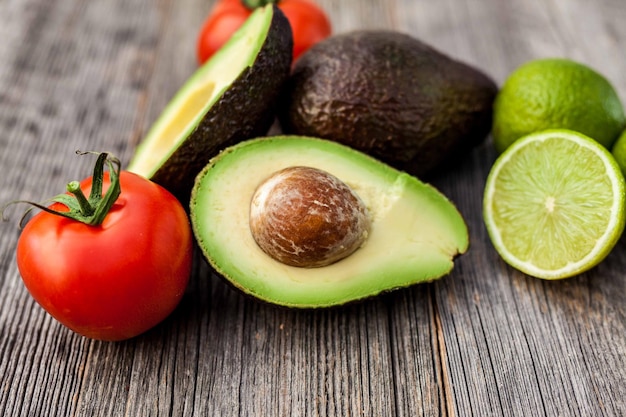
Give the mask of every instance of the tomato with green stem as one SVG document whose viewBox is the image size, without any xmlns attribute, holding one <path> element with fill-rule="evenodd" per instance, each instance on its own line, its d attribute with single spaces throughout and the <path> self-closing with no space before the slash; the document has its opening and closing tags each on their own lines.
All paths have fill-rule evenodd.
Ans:
<svg viewBox="0 0 626 417">
<path fill-rule="evenodd" d="M 21 233 L 17 247 L 17 265 L 25 285 L 35 300 L 53 317 L 74 331 L 89 338 L 112 341 L 127 339 L 141 334 L 164 320 L 178 305 L 186 289 L 191 271 L 193 238 L 186 211 L 177 199 L 162 187 L 138 175 L 120 170 L 119 161 L 102 152 L 98 158 L 92 176 L 79 183 L 75 181 L 68 183 L 68 193 L 54 197 L 50 206 L 30 203 L 43 210 L 28 221 Z M 103 169 L 106 162 L 108 173 Z"/>
<path fill-rule="evenodd" d="M 314 44 L 330 36 L 332 30 L 330 20 L 322 8 L 310 0 L 218 0 L 209 14 L 200 30 L 197 42 L 197 59 L 200 65 L 210 58 L 230 37 L 243 23 L 249 16 L 254 8 L 263 6 L 270 3 L 276 3 L 279 8 L 284 13 L 291 25 L 294 43 L 293 56 L 294 61 Z"/>
</svg>

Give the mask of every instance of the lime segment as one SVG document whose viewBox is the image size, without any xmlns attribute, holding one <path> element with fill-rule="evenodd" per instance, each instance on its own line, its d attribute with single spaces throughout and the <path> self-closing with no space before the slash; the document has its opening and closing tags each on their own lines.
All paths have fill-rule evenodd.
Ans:
<svg viewBox="0 0 626 417">
<path fill-rule="evenodd" d="M 624 228 L 625 184 L 620 169 L 611 154 L 597 142 L 581 134 L 562 129 L 541 132 L 529 135 L 516 142 L 497 159 L 487 179 L 484 197 L 483 215 L 492 243 L 504 260 L 512 266 L 532 276 L 548 279 L 566 278 L 580 273 L 598 264 L 611 250 L 618 240 Z"/>
</svg>

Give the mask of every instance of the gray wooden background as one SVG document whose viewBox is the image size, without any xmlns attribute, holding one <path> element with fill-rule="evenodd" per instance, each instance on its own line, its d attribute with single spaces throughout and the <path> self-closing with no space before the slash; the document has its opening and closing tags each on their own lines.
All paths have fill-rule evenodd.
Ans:
<svg viewBox="0 0 626 417">
<path fill-rule="evenodd" d="M 15 264 L 18 213 L 12 212 L 11 221 L 0 223 L 0 416 L 492 416 L 625 416 L 626 412 L 626 245 L 623 239 L 606 261 L 594 270 L 567 281 L 545 282 L 517 273 L 502 262 L 490 244 L 481 219 L 482 189 L 495 154 L 489 140 L 455 169 L 435 179 L 433 183 L 454 201 L 468 222 L 472 249 L 458 260 L 454 272 L 440 281 L 395 292 L 363 303 L 326 311 L 289 311 L 257 303 L 226 287 L 198 258 L 188 292 L 174 314 L 154 330 L 122 344 L 92 341 L 73 334 L 46 315 L 25 291 Z M 138 141 L 172 95 L 195 68 L 195 35 L 213 0 L 0 0 L 0 203 L 15 199 L 41 199 L 62 191 L 67 181 L 89 175 L 91 160 L 74 157 L 75 149 L 109 149 L 128 162 Z M 407 32 L 448 54 L 480 67 L 501 84 L 509 72 L 528 59 L 560 55 L 586 63 L 603 73 L 626 100 L 626 2 L 622 0 L 318 0 L 330 14 L 336 33 L 358 28 L 391 28 Z"/>
</svg>

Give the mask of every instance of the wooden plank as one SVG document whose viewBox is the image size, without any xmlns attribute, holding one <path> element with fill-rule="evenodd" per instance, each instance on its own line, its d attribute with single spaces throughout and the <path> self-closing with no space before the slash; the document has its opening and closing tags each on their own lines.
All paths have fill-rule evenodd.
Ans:
<svg viewBox="0 0 626 417">
<path fill-rule="evenodd" d="M 134 340 L 114 344 L 87 340 L 64 329 L 35 304 L 21 283 L 13 255 L 19 232 L 14 224 L 20 210 L 10 210 L 11 222 L 0 223 L 0 414 L 65 416 L 256 415 L 301 416 L 616 416 L 626 414 L 626 293 L 624 240 L 599 268 L 564 282 L 547 282 L 530 278 L 504 265 L 490 245 L 481 217 L 482 188 L 495 154 L 488 141 L 451 172 L 433 179 L 433 183 L 457 204 L 471 230 L 471 250 L 458 260 L 454 273 L 438 282 L 396 292 L 355 305 L 323 311 L 293 311 L 260 304 L 227 287 L 197 256 L 191 283 L 180 307 L 161 325 Z M 38 200 L 62 190 L 67 180 L 85 176 L 92 161 L 70 155 L 76 149 L 110 149 L 128 162 L 136 144 L 170 98 L 195 67 L 195 35 L 212 2 L 196 0 L 115 0 L 100 2 L 25 0 L 0 3 L 0 203 L 17 198 Z M 442 0 L 346 1 L 318 0 L 331 15 L 336 32 L 365 28 L 391 28 L 408 32 L 452 56 L 482 68 L 500 82 L 521 62 L 543 56 L 569 56 L 599 69 L 626 97 L 626 78 L 624 54 L 626 7 L 622 0 L 587 2 L 580 0 Z"/>
<path fill-rule="evenodd" d="M 608 335 L 625 335 L 624 308 L 624 283 L 620 267 L 613 263 L 623 251 L 623 242 L 598 269 L 565 282 L 545 282 L 528 277 L 505 266 L 492 249 L 481 223 L 480 199 L 461 194 L 465 190 L 477 191 L 476 184 L 484 184 L 487 170 L 477 171 L 476 166 L 489 167 L 495 155 L 488 146 L 476 155 L 474 164 L 444 179 L 441 188 L 450 195 L 455 196 L 472 229 L 471 251 L 460 260 L 452 277 L 436 284 L 437 305 L 441 307 L 441 318 L 451 381 L 462 381 L 454 391 L 454 415 L 508 415 L 523 416 L 562 415 L 621 415 L 625 409 L 623 386 L 626 367 L 623 352 L 624 337 Z M 611 79 L 623 97 L 625 84 L 615 71 L 619 64 L 606 64 L 610 57 L 624 56 L 615 42 L 608 16 L 589 4 L 573 6 L 571 2 L 508 2 L 491 6 L 506 16 L 506 20 L 483 20 L 481 25 L 467 30 L 451 31 L 448 51 L 461 44 L 458 54 L 471 49 L 474 60 L 503 80 L 507 73 L 526 60 L 548 56 L 563 56 L 578 60 L 598 69 Z M 490 51 L 489 36 L 498 32 L 509 36 L 502 36 L 505 42 L 496 56 Z M 475 45 L 461 37 L 477 30 L 469 39 L 484 39 L 484 43 Z M 467 2 L 466 8 L 479 15 L 488 9 L 472 8 L 477 2 Z M 449 1 L 448 10 L 463 9 L 459 2 Z M 599 330 L 607 326 L 613 331 L 601 336 Z M 463 25 L 469 24 L 460 17 L 454 20 Z M 602 362 L 610 365 L 602 372 Z M 623 7 L 613 13 L 624 14 Z M 592 299 L 603 300 L 593 304 Z"/>
</svg>

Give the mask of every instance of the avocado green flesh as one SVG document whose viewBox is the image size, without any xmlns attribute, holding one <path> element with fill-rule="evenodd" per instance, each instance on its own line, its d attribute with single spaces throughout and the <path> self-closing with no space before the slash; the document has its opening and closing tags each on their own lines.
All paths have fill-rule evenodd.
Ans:
<svg viewBox="0 0 626 417">
<path fill-rule="evenodd" d="M 194 73 L 174 96 L 138 147 L 127 169 L 150 179 L 199 124 L 206 113 L 245 69 L 252 65 L 264 42 L 270 26 L 273 11 L 271 7 L 258 8 L 244 24 L 215 55 Z"/>
<path fill-rule="evenodd" d="M 373 296 L 381 292 L 433 280 L 449 273 L 453 267 L 454 258 L 468 249 L 468 233 L 464 220 L 451 202 L 434 188 L 352 149 L 330 141 L 300 137 L 274 137 L 247 141 L 230 148 L 215 158 L 198 176 L 191 197 L 191 220 L 198 243 L 209 263 L 232 284 L 252 296 L 271 303 L 292 307 L 327 307 Z M 364 201 L 371 215 L 372 225 L 370 234 L 365 244 L 350 256 L 331 265 L 319 268 L 300 268 L 285 265 L 269 257 L 256 245 L 249 228 L 250 199 L 259 184 L 277 170 L 298 165 L 315 167 L 331 173 L 349 185 Z"/>
</svg>

